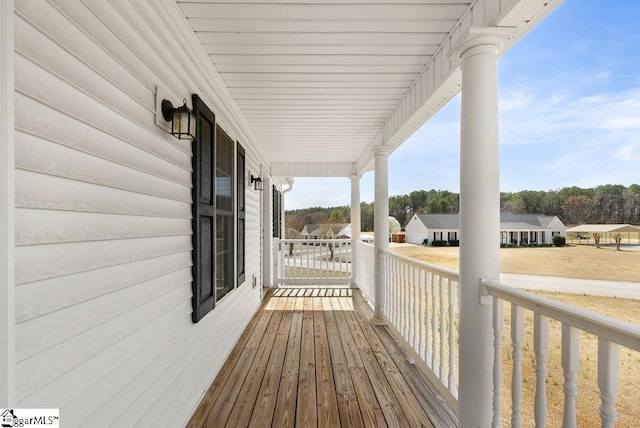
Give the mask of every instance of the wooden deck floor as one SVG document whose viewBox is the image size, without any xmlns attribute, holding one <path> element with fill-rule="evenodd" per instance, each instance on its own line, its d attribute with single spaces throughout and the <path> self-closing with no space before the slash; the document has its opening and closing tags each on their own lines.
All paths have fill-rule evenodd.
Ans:
<svg viewBox="0 0 640 428">
<path fill-rule="evenodd" d="M 372 312 L 356 289 L 317 289 L 280 289 L 270 294 L 265 304 L 252 320 L 191 419 L 188 427 L 237 427 L 254 426 L 301 427 L 357 427 L 362 426 L 419 427 L 457 427 L 457 420 L 444 401 L 438 397 L 422 373 L 408 362 L 406 356 L 385 327 L 375 326 L 371 323 Z"/>
</svg>

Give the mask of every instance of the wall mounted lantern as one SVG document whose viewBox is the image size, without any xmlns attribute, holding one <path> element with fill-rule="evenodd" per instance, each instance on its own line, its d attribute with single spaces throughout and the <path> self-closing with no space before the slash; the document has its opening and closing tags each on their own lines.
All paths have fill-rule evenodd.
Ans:
<svg viewBox="0 0 640 428">
<path fill-rule="evenodd" d="M 163 99 L 161 106 L 164 119 L 168 122 L 171 122 L 171 134 L 180 139 L 191 140 L 195 138 L 196 134 L 196 120 L 192 111 L 186 106 L 186 99 L 183 99 L 183 106 L 176 108 L 174 108 L 170 100 Z"/>
<path fill-rule="evenodd" d="M 255 190 L 263 190 L 263 181 L 261 177 L 254 177 L 252 174 L 250 177 L 250 185 L 253 185 Z"/>
</svg>

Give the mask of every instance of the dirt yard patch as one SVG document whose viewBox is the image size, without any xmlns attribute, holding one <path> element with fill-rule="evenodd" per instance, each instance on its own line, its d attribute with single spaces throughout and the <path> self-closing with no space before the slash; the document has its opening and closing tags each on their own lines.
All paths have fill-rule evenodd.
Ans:
<svg viewBox="0 0 640 428">
<path fill-rule="evenodd" d="M 633 251 L 629 250 L 617 251 L 613 248 L 607 247 L 598 249 L 593 246 L 573 246 L 537 248 L 501 248 L 501 272 L 508 273 L 540 275 L 584 279 L 605 280 L 627 282 L 640 282 L 640 251 Z M 412 245 L 414 246 L 392 247 L 392 251 L 420 260 L 458 270 L 459 247 L 437 247 Z"/>
</svg>

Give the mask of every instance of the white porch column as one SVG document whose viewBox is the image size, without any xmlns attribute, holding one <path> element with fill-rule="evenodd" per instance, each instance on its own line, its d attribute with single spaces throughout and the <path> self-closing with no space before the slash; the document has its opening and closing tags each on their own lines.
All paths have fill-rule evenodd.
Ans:
<svg viewBox="0 0 640 428">
<path fill-rule="evenodd" d="M 357 254 L 357 248 L 356 243 L 361 240 L 361 223 L 360 190 L 360 183 L 361 175 L 349 176 L 351 183 L 351 213 L 350 217 L 351 229 L 351 261 L 352 283 L 353 285 L 357 284 L 357 279 L 356 275 L 358 263 Z"/>
<path fill-rule="evenodd" d="M 492 315 L 491 300 L 481 297 L 480 279 L 499 280 L 500 268 L 500 250 L 494 239 L 500 234 L 500 206 L 497 61 L 502 44 L 501 38 L 493 34 L 494 29 L 480 29 L 472 28 L 467 36 L 455 50 L 460 54 L 462 75 L 461 128 L 460 234 L 462 238 L 460 244 L 460 339 L 459 356 L 460 370 L 459 407 L 459 423 L 461 428 L 489 427 L 492 419 L 492 406 L 493 384 L 492 378 L 493 356 Z"/>
<path fill-rule="evenodd" d="M 14 317 L 15 299 L 14 293 L 15 279 L 15 207 L 15 190 L 14 109 L 14 65 L 13 61 L 14 43 L 14 0 L 6 0 L 0 7 L 0 80 L 1 84 L 0 89 L 0 408 L 15 407 L 15 321 Z"/>
<path fill-rule="evenodd" d="M 384 299 L 384 281 L 383 277 L 384 273 L 380 251 L 389 248 L 389 224 L 388 219 L 389 215 L 388 188 L 388 158 L 391 148 L 387 146 L 375 146 L 373 150 L 375 158 L 374 226 L 375 287 L 375 295 L 374 318 L 381 319 Z"/>
</svg>

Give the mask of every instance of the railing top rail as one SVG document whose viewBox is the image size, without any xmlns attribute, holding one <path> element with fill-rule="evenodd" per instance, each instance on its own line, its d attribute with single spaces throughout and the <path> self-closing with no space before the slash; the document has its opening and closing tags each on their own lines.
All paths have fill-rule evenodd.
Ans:
<svg viewBox="0 0 640 428">
<path fill-rule="evenodd" d="M 586 332 L 627 347 L 640 352 L 640 327 L 634 325 L 559 302 L 502 284 L 494 280 L 483 280 L 482 284 L 490 295 L 497 297 L 561 322 L 572 326 Z"/>
<path fill-rule="evenodd" d="M 356 241 L 357 246 L 358 245 L 361 245 L 373 248 L 374 246 L 373 244 L 359 240 L 361 241 Z"/>
<path fill-rule="evenodd" d="M 381 251 L 382 253 L 392 257 L 397 258 L 405 262 L 416 266 L 421 267 L 434 272 L 442 276 L 450 279 L 455 281 L 459 281 L 459 273 L 456 271 L 432 264 L 399 254 L 387 249 L 382 249 Z"/>
<path fill-rule="evenodd" d="M 293 239 L 283 238 L 278 241 L 281 242 L 300 243 L 315 242 L 333 242 L 348 243 L 352 241 L 349 239 L 341 239 L 323 238 L 313 239 L 315 238 L 301 239 L 297 239 L 299 238 Z"/>
</svg>

